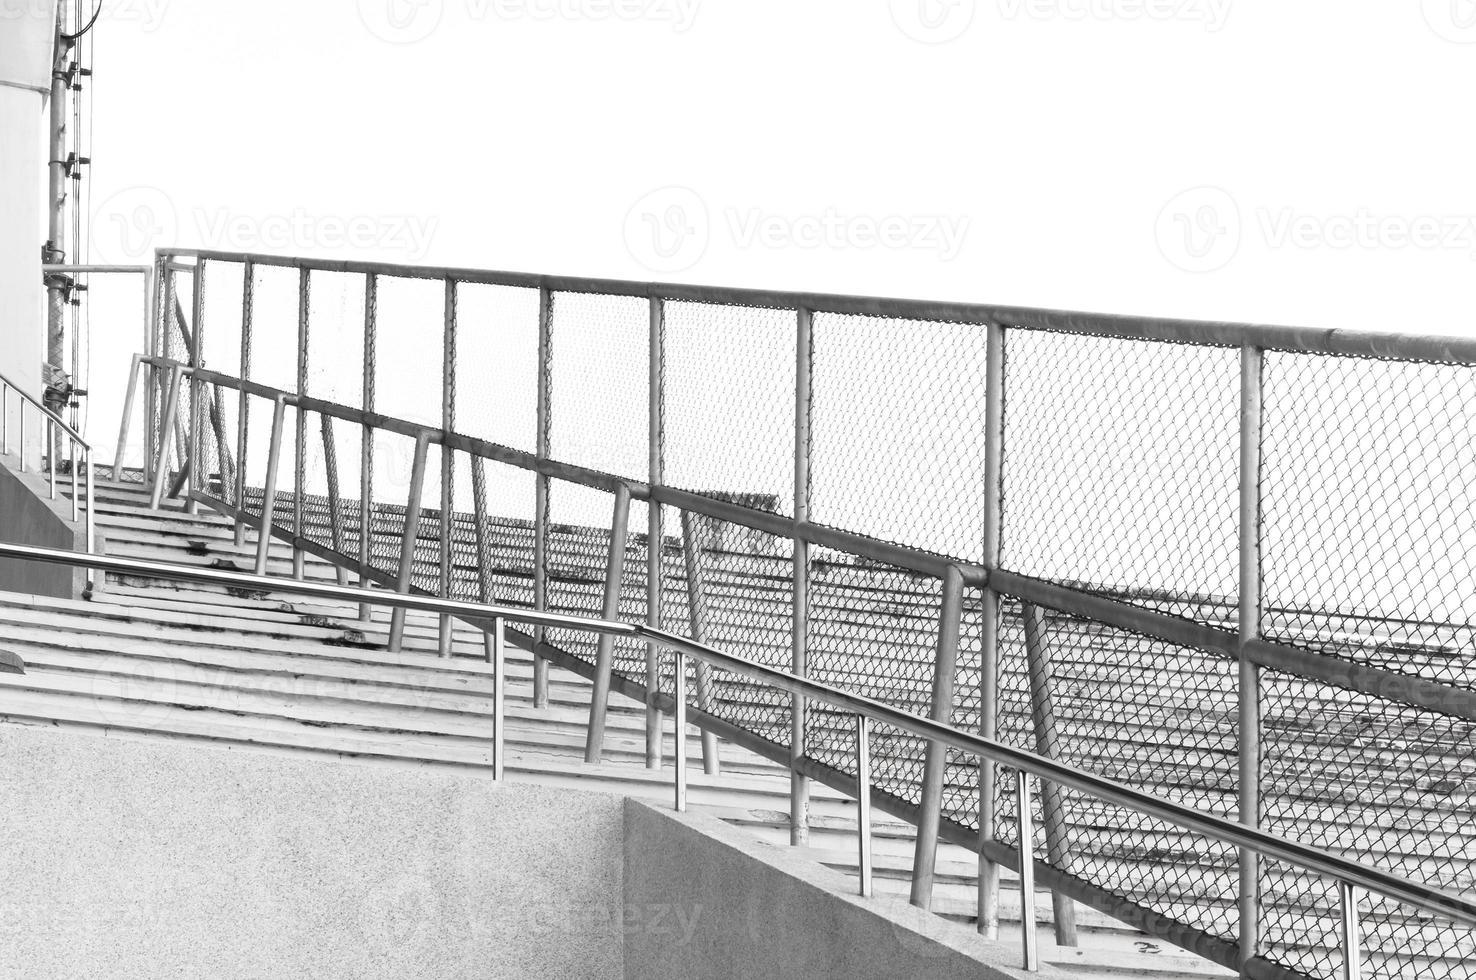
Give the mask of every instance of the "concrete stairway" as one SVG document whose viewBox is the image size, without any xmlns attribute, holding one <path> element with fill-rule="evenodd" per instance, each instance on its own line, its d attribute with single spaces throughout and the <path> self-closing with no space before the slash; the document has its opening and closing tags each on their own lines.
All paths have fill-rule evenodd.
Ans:
<svg viewBox="0 0 1476 980">
<path fill-rule="evenodd" d="M 491 774 L 490 677 L 478 631 L 457 627 L 452 660 L 436 657 L 436 618 L 410 612 L 403 654 L 385 651 L 390 612 L 382 607 L 362 623 L 355 607 L 253 592 L 111 576 L 92 601 L 69 601 L 0 592 L 0 642 L 27 662 L 24 676 L 0 675 L 0 723 L 66 727 L 110 737 L 188 740 L 226 750 L 303 753 L 373 765 L 446 767 Z M 549 707 L 533 708 L 531 657 L 513 646 L 508 657 L 507 778 L 669 800 L 671 770 L 651 771 L 644 767 L 643 712 L 638 704 L 618 696 L 612 700 L 604 764 L 592 767 L 581 762 L 590 685 L 569 672 L 551 671 Z M 208 512 L 186 516 L 174 502 L 152 512 L 140 486 L 99 481 L 97 523 L 111 553 L 184 564 L 250 569 L 256 536 L 238 548 L 229 522 Z M 721 776 L 702 774 L 699 739 L 688 742 L 691 802 L 781 847 L 788 844 L 788 774 L 745 750 L 723 744 Z M 1082 949 L 1055 948 L 1042 927 L 1044 960 L 1088 974 L 1169 978 L 1232 975 L 1078 905 Z M 811 837 L 801 854 L 854 873 L 855 805 L 824 787 L 815 786 Z M 934 910 L 958 922 L 970 921 L 974 906 L 976 857 L 946 845 L 940 848 Z M 912 834 L 905 824 L 880 817 L 875 838 L 877 891 L 905 896 L 911 871 Z M 1016 939 L 1021 910 L 1014 881 L 1005 880 L 1003 937 Z M 291 574 L 291 550 L 273 544 L 270 573 Z M 331 581 L 335 568 L 309 558 L 307 576 Z M 1038 918 L 1050 916 L 1050 897 L 1042 892 L 1036 902 Z"/>
</svg>

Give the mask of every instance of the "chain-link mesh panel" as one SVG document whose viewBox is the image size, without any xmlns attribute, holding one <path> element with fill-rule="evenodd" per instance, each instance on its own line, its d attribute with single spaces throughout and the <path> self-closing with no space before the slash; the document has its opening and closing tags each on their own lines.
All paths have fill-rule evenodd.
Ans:
<svg viewBox="0 0 1476 980">
<path fill-rule="evenodd" d="M 672 541 L 663 564 L 664 584 L 663 628 L 711 646 L 786 671 L 792 666 L 793 578 L 793 541 L 689 512 L 676 516 L 680 536 Z M 693 669 L 689 694 L 692 704 L 778 745 L 790 745 L 791 696 L 733 673 Z M 661 672 L 661 690 L 671 692 L 673 678 L 669 666 Z"/>
<path fill-rule="evenodd" d="M 1233 622 L 1238 592 L 1239 349 L 1104 338 L 1030 330 L 1012 330 L 1006 333 L 1002 563 L 1013 571 L 1114 595 L 1132 603 L 1214 624 Z"/>
<path fill-rule="evenodd" d="M 664 381 L 665 483 L 773 513 L 793 515 L 796 311 L 682 302 L 667 302 L 664 307 Z"/>
<path fill-rule="evenodd" d="M 978 561 L 982 554 L 985 436 L 986 327 L 980 325 L 817 313 L 813 325 L 812 493 L 811 516 L 814 521 L 919 548 Z"/>
<path fill-rule="evenodd" d="M 458 286 L 458 314 L 455 376 L 458 405 L 456 431 L 528 452 L 535 452 L 537 432 L 536 413 L 537 392 L 539 293 L 537 289 L 468 284 Z"/>
<path fill-rule="evenodd" d="M 1265 595 L 1269 608 L 1264 634 L 1330 655 L 1471 689 L 1476 683 L 1476 519 L 1470 500 L 1476 492 L 1476 454 L 1469 434 L 1476 426 L 1476 373 L 1468 367 L 1270 352 L 1265 355 L 1262 488 Z"/>
<path fill-rule="evenodd" d="M 649 335 L 649 302 L 639 298 L 559 292 L 552 297 L 550 412 L 550 453 L 555 459 L 635 479 L 646 479 L 648 467 Z"/>
<path fill-rule="evenodd" d="M 1476 788 L 1476 723 L 1358 694 L 1274 671 L 1265 671 L 1262 682 L 1262 823 L 1265 831 L 1301 841 L 1435 887 L 1460 892 L 1476 888 L 1476 814 L 1470 793 Z M 1262 868 L 1264 937 L 1269 956 L 1316 977 L 1335 977 L 1342 960 L 1336 944 L 1315 938 L 1336 933 L 1337 900 L 1335 883 L 1268 861 Z M 1365 927 L 1373 968 L 1364 975 L 1379 977 L 1476 977 L 1472 930 L 1435 923 L 1425 914 L 1384 901 Z"/>
<path fill-rule="evenodd" d="M 456 541 L 457 597 L 530 608 L 533 604 L 534 525 L 530 517 L 535 478 L 527 471 L 486 460 L 473 460 L 459 453 L 457 485 L 471 487 L 471 514 L 459 506 Z M 477 512 L 486 516 L 480 543 L 475 521 Z M 473 468 L 479 468 L 482 475 L 479 479 Z"/>
<path fill-rule="evenodd" d="M 377 278 L 377 298 L 375 339 L 375 409 L 382 414 L 440 428 L 443 421 L 443 411 L 445 285 L 443 281 L 381 276 Z"/>
<path fill-rule="evenodd" d="M 1234 819 L 1238 811 L 1238 663 L 1215 653 L 1182 647 L 1051 610 L 1030 608 L 1006 598 L 1000 611 L 998 739 L 1203 812 Z M 1050 787 L 1041 794 L 1040 807 L 1059 798 L 1058 829 L 1043 836 L 1063 871 L 1214 936 L 1234 941 L 1238 933 L 1238 865 L 1235 849 L 1089 796 Z M 1017 839 L 1012 772 L 999 771 L 996 783 L 996 829 L 1001 842 L 1013 844 Z"/>
</svg>

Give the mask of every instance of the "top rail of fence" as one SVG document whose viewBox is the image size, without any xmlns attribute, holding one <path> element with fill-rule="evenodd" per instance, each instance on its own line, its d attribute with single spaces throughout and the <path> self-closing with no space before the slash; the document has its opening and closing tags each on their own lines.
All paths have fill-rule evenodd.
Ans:
<svg viewBox="0 0 1476 980">
<path fill-rule="evenodd" d="M 1476 338 L 1409 334 L 1103 314 L 971 303 L 609 279 L 362 261 L 334 260 L 201 249 L 169 249 L 158 252 L 161 258 L 240 262 L 250 261 L 255 265 L 460 282 L 679 301 L 788 309 L 801 308 L 816 312 L 998 325 L 1129 339 L 1151 340 L 1233 347 L 1245 345 L 1285 351 L 1414 360 L 1465 365 L 1476 364 Z"/>
</svg>

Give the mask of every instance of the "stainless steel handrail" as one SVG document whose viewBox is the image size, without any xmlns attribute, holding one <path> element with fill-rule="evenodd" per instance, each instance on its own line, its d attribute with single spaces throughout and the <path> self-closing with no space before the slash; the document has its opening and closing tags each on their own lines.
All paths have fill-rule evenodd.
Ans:
<svg viewBox="0 0 1476 980">
<path fill-rule="evenodd" d="M 1126 808 L 1337 881 L 1345 897 L 1344 918 L 1353 925 L 1344 935 L 1357 936 L 1356 889 L 1375 893 L 1476 928 L 1476 899 L 1412 882 L 1391 873 L 1177 804 L 1060 762 L 912 714 L 855 693 L 758 663 L 653 627 L 430 596 L 170 564 L 116 556 L 80 555 L 64 550 L 0 543 L 0 558 L 68 565 L 89 565 L 102 570 L 173 580 L 279 592 L 356 604 L 362 602 L 457 616 L 463 619 L 493 621 L 499 639 L 504 621 L 654 641 L 676 653 L 675 725 L 684 734 L 686 705 L 684 656 L 690 656 L 772 687 L 908 733 Z M 685 759 L 677 754 L 677 809 L 685 808 Z M 1028 833 L 1021 833 L 1022 878 L 1028 878 L 1033 857 Z M 1029 827 L 1028 811 L 1021 812 L 1021 827 Z M 1020 792 L 1018 801 L 1028 806 L 1027 792 Z"/>
</svg>

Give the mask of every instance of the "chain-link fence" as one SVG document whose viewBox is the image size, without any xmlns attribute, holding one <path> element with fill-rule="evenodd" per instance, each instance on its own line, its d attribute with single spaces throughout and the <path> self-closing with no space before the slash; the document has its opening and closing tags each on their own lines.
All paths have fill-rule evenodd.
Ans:
<svg viewBox="0 0 1476 980">
<path fill-rule="evenodd" d="M 148 408 L 171 482 L 194 460 L 194 490 L 261 519 L 276 390 L 336 405 L 285 408 L 273 523 L 389 584 L 409 565 L 411 586 L 456 597 L 652 623 L 745 657 L 979 733 L 1195 810 L 1250 824 L 1454 893 L 1472 889 L 1476 625 L 1476 522 L 1469 505 L 1476 477 L 1476 353 L 1434 344 L 949 306 L 179 253 L 167 258 L 153 354 L 264 385 L 244 395 L 228 384 L 186 379 L 176 427 L 163 426 L 168 373 L 156 372 Z M 1044 786 L 1032 801 L 1056 889 L 1234 965 L 1242 942 L 1280 976 L 1333 977 L 1343 964 L 1340 884 L 1063 787 Z M 1017 844 L 1013 774 L 950 751 L 933 777 L 924 741 L 875 725 L 871 735 L 874 788 L 902 814 L 922 814 L 934 803 L 956 841 L 990 827 L 983 848 L 997 857 Z M 1412 906 L 1361 896 L 1366 976 L 1471 977 L 1472 932 Z M 791 696 L 690 662 L 690 703 L 781 759 L 796 736 Z M 806 759 L 844 789 L 856 776 L 855 718 L 810 704 L 800 734 Z M 612 642 L 610 666 L 629 692 L 648 685 L 646 644 Z M 569 630 L 545 638 L 590 677 L 599 671 L 599 642 Z M 658 689 L 672 692 L 671 657 L 661 654 Z M 947 569 L 966 581 L 960 601 L 948 601 Z"/>
</svg>

